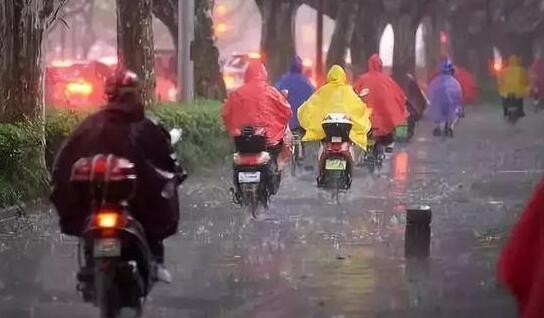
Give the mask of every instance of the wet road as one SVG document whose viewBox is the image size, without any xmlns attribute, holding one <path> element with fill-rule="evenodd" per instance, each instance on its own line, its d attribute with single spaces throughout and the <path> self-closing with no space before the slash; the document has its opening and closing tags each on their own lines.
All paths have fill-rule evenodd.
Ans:
<svg viewBox="0 0 544 318">
<path fill-rule="evenodd" d="M 544 114 L 531 116 L 514 128 L 501 120 L 498 109 L 481 107 L 468 110 L 467 118 L 460 124 L 455 140 L 444 140 L 430 137 L 431 125 L 422 124 L 413 143 L 397 152 L 379 175 L 371 176 L 359 171 L 351 192 L 343 198 L 341 207 L 330 203 L 327 197 L 313 188 L 313 176 L 286 179 L 281 193 L 273 202 L 271 210 L 256 221 L 250 219 L 229 203 L 229 180 L 209 176 L 193 177 L 184 189 L 184 215 L 179 234 L 167 241 L 167 260 L 176 284 L 156 286 L 146 307 L 146 317 L 248 317 L 267 318 L 300 317 L 324 318 L 367 317 L 515 317 L 514 305 L 506 293 L 497 286 L 495 279 L 496 257 L 505 236 L 544 170 L 544 140 L 540 135 Z M 0 224 L 0 317 L 20 318 L 73 317 L 97 317 L 96 309 L 82 303 L 75 291 L 75 240 L 59 235 L 54 215 L 44 212 L 23 221 L 7 221 Z M 433 210 L 431 257 L 427 260 L 405 260 L 404 255 L 404 209 L 413 204 L 428 204 Z"/>
</svg>

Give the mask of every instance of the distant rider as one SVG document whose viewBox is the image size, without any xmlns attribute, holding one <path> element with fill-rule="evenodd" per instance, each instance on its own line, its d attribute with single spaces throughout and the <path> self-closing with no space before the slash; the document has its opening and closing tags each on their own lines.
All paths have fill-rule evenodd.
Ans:
<svg viewBox="0 0 544 318">
<path fill-rule="evenodd" d="M 372 131 L 372 135 L 378 145 L 385 146 L 392 143 L 396 126 L 406 125 L 408 116 L 409 116 L 406 105 L 407 98 L 405 94 L 398 84 L 388 75 L 383 72 L 383 64 L 381 59 L 378 54 L 373 54 L 368 61 L 368 67 L 369 71 L 358 78 L 354 85 L 355 92 L 359 94 L 366 90 L 369 93 L 363 98 L 372 111 L 371 117 Z"/>
<path fill-rule="evenodd" d="M 519 109 L 521 117 L 525 116 L 524 107 L 524 98 L 529 97 L 530 85 L 529 76 L 527 70 L 522 66 L 521 59 L 514 55 L 509 58 L 507 66 L 501 72 L 498 79 L 498 88 L 500 97 L 502 98 L 504 114 L 505 118 L 508 114 L 508 106 L 515 106 Z"/>
<path fill-rule="evenodd" d="M 283 75 L 276 84 L 276 88 L 281 91 L 288 91 L 288 100 L 292 110 L 293 114 L 296 114 L 301 105 L 315 92 L 315 87 L 303 73 L 303 60 L 297 56 L 293 58 L 289 72 Z M 300 126 L 297 116 L 292 116 L 290 123 L 290 129 L 294 132 L 299 132 Z"/>
<path fill-rule="evenodd" d="M 459 116 L 462 105 L 462 90 L 459 82 L 455 79 L 454 74 L 455 70 L 453 64 L 449 58 L 442 61 L 441 74 L 434 78 L 431 82 L 428 88 L 428 96 L 430 104 L 425 111 L 425 116 L 438 125 L 433 132 L 434 136 L 441 136 L 443 132 L 446 137 L 453 137 L 453 130 Z"/>
<path fill-rule="evenodd" d="M 349 137 L 352 142 L 366 151 L 368 142 L 367 136 L 371 128 L 370 115 L 371 111 L 356 93 L 348 82 L 346 74 L 342 67 L 334 64 L 328 72 L 326 83 L 314 93 L 311 98 L 298 109 L 298 118 L 302 127 L 306 132 L 303 141 L 320 141 L 324 140 L 326 136 L 322 126 L 322 122 L 328 114 L 337 113 L 347 114 L 350 118 L 353 124 Z M 353 157 L 351 161 L 350 168 L 353 163 Z"/>
</svg>

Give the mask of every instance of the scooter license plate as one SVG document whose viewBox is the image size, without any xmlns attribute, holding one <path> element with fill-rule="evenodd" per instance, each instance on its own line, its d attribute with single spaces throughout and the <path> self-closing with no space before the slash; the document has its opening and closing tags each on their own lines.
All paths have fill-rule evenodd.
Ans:
<svg viewBox="0 0 544 318">
<path fill-rule="evenodd" d="M 326 159 L 325 169 L 328 170 L 337 170 L 335 171 L 342 170 L 346 170 L 347 168 L 347 161 L 339 159 L 328 159 L 327 161 Z"/>
<path fill-rule="evenodd" d="M 332 143 L 342 143 L 342 137 L 332 137 L 331 139 Z"/>
<path fill-rule="evenodd" d="M 239 183 L 259 183 L 261 180 L 261 172 L 257 171 L 258 172 L 239 172 L 238 175 L 238 179 Z"/>
<path fill-rule="evenodd" d="M 99 239 L 95 240 L 94 245 L 94 252 L 93 254 L 95 258 L 112 257 L 117 257 L 121 256 L 121 240 L 116 239 L 107 238 L 109 239 Z"/>
</svg>

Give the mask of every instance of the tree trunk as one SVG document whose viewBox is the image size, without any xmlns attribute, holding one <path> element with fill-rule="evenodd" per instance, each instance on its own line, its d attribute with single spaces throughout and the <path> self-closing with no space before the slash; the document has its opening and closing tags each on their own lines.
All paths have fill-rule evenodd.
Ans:
<svg viewBox="0 0 544 318">
<path fill-rule="evenodd" d="M 261 42 L 261 50 L 265 56 L 267 68 L 269 72 L 270 79 L 273 83 L 288 69 L 291 59 L 296 55 L 295 34 L 295 19 L 297 10 L 301 4 L 296 0 L 255 0 L 259 8 L 262 19 Z"/>
<path fill-rule="evenodd" d="M 452 57 L 454 64 L 459 65 L 464 67 L 468 67 L 470 63 L 469 44 L 471 41 L 471 35 L 467 31 L 467 27 L 470 23 L 468 19 L 466 14 L 456 14 L 451 21 L 451 32 L 450 32 L 452 40 Z"/>
<path fill-rule="evenodd" d="M 121 66 L 138 74 L 143 83 L 142 99 L 146 107 L 150 107 L 154 104 L 155 96 L 154 54 L 153 30 L 152 25 L 152 0 L 117 0 L 117 32 L 118 56 Z"/>
<path fill-rule="evenodd" d="M 374 54 L 379 52 L 379 42 L 385 25 L 380 8 L 375 5 L 366 5 L 360 4 L 351 43 L 352 72 L 356 75 L 361 74 L 368 71 L 368 59 Z"/>
<path fill-rule="evenodd" d="M 213 22 L 212 15 L 214 0 L 200 0 L 196 2 L 196 14 L 195 39 L 192 51 L 192 55 L 194 62 L 195 74 L 195 92 L 198 97 L 222 100 L 226 95 L 226 88 L 218 61 L 220 56 L 219 51 L 215 44 Z"/>
<path fill-rule="evenodd" d="M 42 77 L 42 40 L 47 26 L 46 18 L 50 15 L 45 11 L 52 6 L 52 1 L 42 0 L 21 1 L 17 0 L 1 0 L 0 5 L 0 61 L 0 122 L 12 122 L 24 120 L 44 120 L 43 84 Z"/>
<path fill-rule="evenodd" d="M 213 20 L 212 15 L 214 0 L 195 0 L 195 38 L 192 49 L 192 57 L 195 69 L 195 92 L 198 97 L 222 100 L 226 95 L 226 90 L 219 62 L 219 51 L 216 45 L 214 35 Z M 178 18 L 177 15 L 177 1 L 171 0 L 153 0 L 153 13 L 167 28 L 172 37 L 177 52 Z"/>
<path fill-rule="evenodd" d="M 444 30 L 443 26 L 438 23 L 438 17 L 431 17 L 424 20 L 423 29 L 423 34 L 425 49 L 425 65 L 426 75 L 428 79 L 435 71 L 440 61 L 441 55 L 441 51 L 440 32 Z"/>
<path fill-rule="evenodd" d="M 345 61 L 352 38 L 355 27 L 355 22 L 358 6 L 357 2 L 350 0 L 345 0 L 341 2 L 339 11 L 336 20 L 335 26 L 327 55 L 327 61 L 326 63 L 327 69 L 336 64 L 345 67 L 346 63 Z"/>
<path fill-rule="evenodd" d="M 392 73 L 393 77 L 401 87 L 406 88 L 407 84 L 406 81 L 408 73 L 415 75 L 416 57 L 415 48 L 416 50 L 416 35 L 418 24 L 414 22 L 413 18 L 409 15 L 403 14 L 394 19 L 392 25 L 394 33 L 394 39 L 393 68 Z"/>
</svg>

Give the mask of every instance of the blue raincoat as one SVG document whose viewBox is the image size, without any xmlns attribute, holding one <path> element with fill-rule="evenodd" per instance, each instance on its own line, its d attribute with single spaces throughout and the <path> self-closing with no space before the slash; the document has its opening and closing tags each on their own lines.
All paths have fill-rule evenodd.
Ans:
<svg viewBox="0 0 544 318">
<path fill-rule="evenodd" d="M 293 58 L 291 67 L 289 72 L 283 75 L 276 84 L 276 88 L 279 90 L 288 90 L 288 101 L 291 106 L 293 114 L 297 114 L 299 107 L 315 92 L 315 87 L 311 84 L 309 80 L 303 73 L 303 67 L 302 58 L 298 57 Z M 290 123 L 290 128 L 293 129 L 300 127 L 297 116 L 292 116 Z"/>
<path fill-rule="evenodd" d="M 442 63 L 441 74 L 434 78 L 431 82 L 428 89 L 428 96 L 430 104 L 425 113 L 426 117 L 436 123 L 443 123 L 441 122 L 453 123 L 457 118 L 459 111 L 462 106 L 462 100 L 463 96 L 460 84 L 453 76 L 453 64 L 448 60 Z"/>
</svg>

